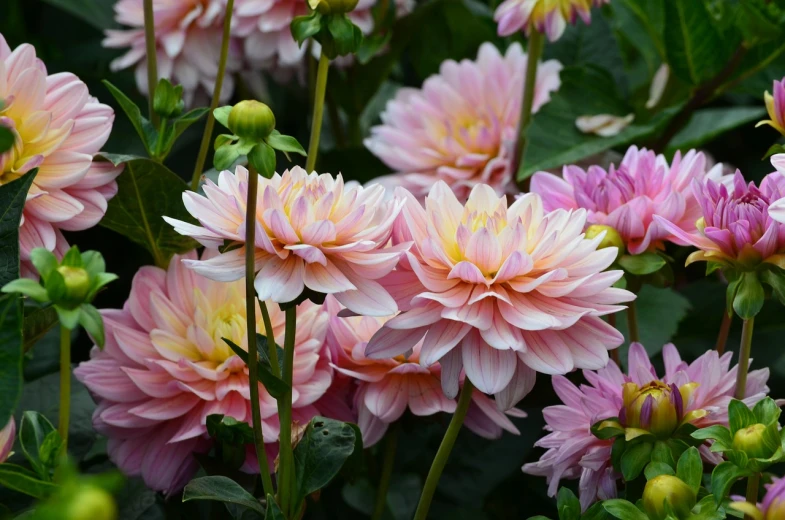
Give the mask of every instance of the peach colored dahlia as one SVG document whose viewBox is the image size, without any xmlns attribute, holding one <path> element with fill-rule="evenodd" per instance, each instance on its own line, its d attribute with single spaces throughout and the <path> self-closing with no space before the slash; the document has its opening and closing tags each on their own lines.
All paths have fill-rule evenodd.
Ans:
<svg viewBox="0 0 785 520">
<path fill-rule="evenodd" d="M 90 96 L 87 86 L 71 72 L 48 75 L 45 64 L 36 57 L 35 47 L 24 43 L 12 51 L 0 33 L 0 124 L 11 130 L 16 138 L 13 148 L 0 156 L 0 184 L 11 182 L 34 168 L 39 169 L 27 196 L 20 231 L 21 268 L 23 276 L 36 276 L 28 256 L 33 248 L 42 247 L 62 255 L 69 247 L 60 230 L 83 230 L 96 225 L 106 212 L 107 202 L 117 191 L 115 179 L 123 169 L 106 162 L 93 162 L 93 158 L 105 143 L 111 131 L 114 118 L 113 110 Z"/>
</svg>

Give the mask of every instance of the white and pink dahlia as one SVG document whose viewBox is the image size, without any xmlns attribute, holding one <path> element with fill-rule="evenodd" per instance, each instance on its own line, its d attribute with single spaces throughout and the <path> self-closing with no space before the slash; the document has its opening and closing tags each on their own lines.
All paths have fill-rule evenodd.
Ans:
<svg viewBox="0 0 785 520">
<path fill-rule="evenodd" d="M 197 275 L 181 263 L 185 259 L 196 260 L 196 253 L 173 257 L 168 271 L 155 267 L 144 267 L 135 275 L 130 296 L 122 309 L 101 310 L 106 330 L 105 349 L 93 348 L 90 360 L 80 364 L 74 374 L 93 394 L 98 404 L 93 420 L 96 430 L 109 439 L 108 449 L 111 460 L 127 475 L 141 475 L 149 487 L 169 493 L 180 490 L 198 469 L 193 453 L 209 451 L 212 442 L 206 432 L 206 417 L 212 414 L 222 414 L 243 421 L 251 422 L 249 383 L 246 364 L 221 340 L 226 337 L 243 348 L 247 348 L 244 284 L 216 282 Z M 324 344 L 329 318 L 324 308 L 306 302 L 298 307 L 298 327 L 294 353 L 293 396 L 293 419 L 301 424 L 322 413 L 319 403 L 330 387 L 334 376 Z M 260 405 L 265 440 L 270 449 L 270 461 L 275 459 L 279 429 L 276 401 L 259 385 Z M 269 309 L 277 343 L 284 343 L 284 313 L 271 303 Z M 249 450 L 245 468 L 258 472 L 254 451 Z M 257 306 L 257 331 L 265 329 Z"/>
<path fill-rule="evenodd" d="M 333 177 L 328 174 L 307 173 L 298 166 L 268 179 L 259 176 L 256 220 L 255 266 L 257 273 L 255 287 L 259 297 L 281 303 L 296 300 L 306 288 L 319 293 L 330 294 L 352 311 L 362 315 L 387 316 L 396 312 L 396 303 L 376 280 L 388 274 L 396 265 L 403 247 L 385 248 L 403 202 L 384 199 L 384 187 L 378 185 L 365 188 L 355 184 L 347 186 L 340 175 Z M 202 226 L 198 226 L 164 217 L 179 233 L 190 236 L 208 247 L 219 247 L 227 241 L 242 246 L 206 260 L 186 259 L 186 264 L 200 274 L 219 281 L 239 280 L 245 276 L 245 229 L 248 170 L 239 166 L 234 174 L 226 170 L 219 175 L 218 184 L 208 181 L 204 188 L 205 196 L 190 192 L 183 193 L 184 205 Z"/>
<path fill-rule="evenodd" d="M 616 259 L 616 248 L 597 249 L 603 235 L 590 240 L 582 235 L 587 213 L 583 210 L 545 212 L 539 195 L 527 193 L 508 208 L 506 196 L 498 196 L 489 185 L 476 185 L 464 206 L 446 184 L 438 181 L 426 199 L 424 208 L 409 194 L 394 239 L 415 242 L 411 250 L 404 253 L 399 267 L 381 281 L 396 299 L 402 312 L 386 323 L 367 345 L 366 356 L 377 359 L 401 355 L 424 339 L 419 354 L 420 365 L 428 367 L 440 361 L 443 391 L 449 396 L 456 396 L 461 368 L 469 380 L 485 394 L 495 394 L 500 410 L 510 409 L 530 390 L 535 371 L 550 374 L 564 374 L 576 368 L 600 369 L 608 363 L 608 350 L 622 344 L 623 336 L 599 317 L 625 309 L 619 303 L 634 300 L 634 294 L 611 286 L 623 275 L 620 271 L 603 272 Z"/>
<path fill-rule="evenodd" d="M 39 169 L 27 196 L 20 231 L 21 268 L 23 276 L 34 276 L 35 272 L 29 260 L 31 250 L 39 246 L 62 255 L 69 247 L 61 231 L 83 230 L 96 225 L 106 212 L 107 202 L 117 191 L 115 179 L 123 169 L 106 162 L 93 162 L 93 157 L 107 141 L 114 119 L 113 110 L 90 96 L 87 86 L 71 72 L 48 75 L 45 64 L 36 57 L 35 48 L 28 44 L 22 44 L 12 51 L 0 33 L 0 125 L 10 129 L 16 138 L 12 149 L 0 155 L 0 185 L 13 181 L 34 168 Z"/>
<path fill-rule="evenodd" d="M 510 46 L 504 56 L 491 43 L 481 45 L 476 61 L 464 60 L 459 63 L 449 59 L 442 63 L 439 74 L 428 78 L 421 89 L 402 88 L 388 104 L 382 116 L 382 125 L 372 128 L 370 137 L 365 140 L 365 146 L 397 173 L 374 180 L 385 184 L 405 187 L 419 199 L 423 199 L 435 181 L 444 181 L 455 191 L 460 200 L 465 200 L 472 188 L 479 184 L 489 184 L 499 195 L 508 190 L 513 174 L 510 163 L 520 115 L 527 56 L 518 43 Z M 539 64 L 535 86 L 533 108 L 535 112 L 550 99 L 551 93 L 559 88 L 561 64 L 553 59 Z"/>
<path fill-rule="evenodd" d="M 407 409 L 417 416 L 429 416 L 440 412 L 453 413 L 456 408 L 456 399 L 445 397 L 440 385 L 441 368 L 438 363 L 427 367 L 421 366 L 419 362 L 421 343 L 416 344 L 407 358 L 403 355 L 387 359 L 373 359 L 366 357 L 364 352 L 368 341 L 386 322 L 388 318 L 331 316 L 327 341 L 336 371 L 356 381 L 355 408 L 365 447 L 371 446 L 379 441 L 392 423 L 399 420 Z M 488 438 L 499 438 L 504 430 L 519 435 L 518 428 L 500 411 L 486 395 L 475 392 L 465 420 L 466 426 L 479 435 Z M 524 412 L 512 408 L 507 414 L 516 417 L 526 417 Z"/>
<path fill-rule="evenodd" d="M 722 164 L 716 164 L 710 170 L 703 153 L 692 150 L 683 155 L 678 151 L 669 165 L 663 155 L 631 146 L 618 166 L 611 165 L 608 170 L 592 165 L 586 170 L 574 165 L 564 166 L 562 177 L 546 172 L 536 172 L 531 180 L 531 191 L 540 195 L 547 211 L 558 209 L 574 210 L 579 208 L 587 210 L 587 225 L 598 224 L 613 227 L 621 236 L 630 254 L 639 254 L 651 249 L 663 249 L 665 240 L 681 245 L 689 245 L 684 239 L 669 231 L 653 218 L 656 214 L 688 233 L 696 233 L 696 221 L 703 215 L 694 191 L 693 179 L 701 183 L 708 179 L 720 179 L 722 175 Z"/>
<path fill-rule="evenodd" d="M 610 0 L 504 0 L 495 11 L 494 18 L 498 25 L 498 33 L 502 36 L 507 36 L 523 30 L 529 36 L 533 30 L 546 34 L 550 41 L 554 41 L 560 38 L 568 23 L 574 25 L 579 16 L 588 25 L 591 21 L 591 6 L 600 6 L 610 2 Z"/>
<path fill-rule="evenodd" d="M 613 360 L 603 369 L 582 372 L 588 383 L 577 386 L 561 375 L 552 377 L 553 387 L 563 404 L 544 408 L 543 412 L 549 433 L 534 445 L 548 449 L 538 462 L 526 464 L 522 469 L 527 473 L 547 477 L 549 495 L 555 496 L 561 479 L 580 479 L 580 500 L 584 509 L 597 500 L 615 498 L 617 491 L 616 481 L 622 477 L 612 468 L 611 455 L 613 439 L 601 440 L 592 434 L 591 425 L 605 419 L 618 417 L 622 426 L 640 428 L 650 431 L 660 437 L 666 437 L 683 422 L 689 422 L 699 428 L 717 424 L 728 425 L 727 407 L 735 392 L 738 366 L 730 367 L 732 353 L 721 355 L 711 349 L 690 364 L 683 361 L 674 345 L 668 344 L 663 349 L 665 373 L 662 378 L 658 377 L 643 346 L 637 342 L 630 345 L 628 373 L 624 374 Z M 749 371 L 744 402 L 750 406 L 766 396 L 769 369 Z M 702 454 L 710 462 L 717 463 L 716 456 L 703 447 Z"/>
</svg>

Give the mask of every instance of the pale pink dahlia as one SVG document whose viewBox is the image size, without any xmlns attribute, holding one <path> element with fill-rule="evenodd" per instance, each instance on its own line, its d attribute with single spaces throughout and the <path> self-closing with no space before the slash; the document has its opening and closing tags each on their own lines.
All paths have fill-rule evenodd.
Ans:
<svg viewBox="0 0 785 520">
<path fill-rule="evenodd" d="M 395 98 L 389 102 L 382 116 L 382 125 L 372 128 L 370 137 L 365 140 L 366 147 L 397 173 L 374 180 L 383 184 L 404 186 L 420 199 L 424 198 L 433 184 L 439 180 L 446 182 L 456 193 L 460 200 L 464 200 L 476 184 L 488 184 L 500 195 L 509 188 L 513 174 L 510 163 L 519 119 L 527 57 L 518 43 L 511 45 L 504 56 L 489 42 L 481 46 L 476 61 L 464 60 L 459 63 L 449 59 L 442 63 L 439 74 L 427 79 L 420 90 L 408 88 L 400 89 Z M 561 64 L 553 59 L 539 65 L 535 86 L 533 108 L 535 112 L 550 99 L 550 94 L 559 88 Z"/>
<path fill-rule="evenodd" d="M 785 77 L 782 80 L 773 82 L 773 96 L 767 91 L 764 96 L 765 103 L 767 110 L 770 119 L 761 121 L 755 126 L 768 125 L 785 135 Z"/>
<path fill-rule="evenodd" d="M 307 173 L 299 166 L 267 179 L 259 177 L 256 223 L 256 290 L 260 298 L 282 303 L 295 300 L 307 288 L 319 293 L 332 294 L 350 310 L 363 315 L 388 316 L 397 310 L 395 302 L 376 280 L 389 273 L 399 261 L 401 247 L 382 249 L 389 240 L 394 222 L 402 204 L 398 200 L 384 201 L 384 188 L 378 185 L 367 188 L 356 185 L 346 186 L 340 174 L 335 178 L 327 174 Z M 226 241 L 243 246 L 207 260 L 186 259 L 186 264 L 200 274 L 221 281 L 239 280 L 245 276 L 244 242 L 248 171 L 239 166 L 234 174 L 228 171 L 220 172 L 218 184 L 208 181 L 204 188 L 205 196 L 188 191 L 183 194 L 184 205 L 203 227 L 164 217 L 179 233 L 190 236 L 209 247 L 219 247 Z"/>
<path fill-rule="evenodd" d="M 222 27 L 225 11 L 225 0 L 153 0 L 154 19 L 157 49 L 158 77 L 168 79 L 183 86 L 186 105 L 192 105 L 195 94 L 206 100 L 212 94 L 218 71 L 218 65 L 222 39 Z M 106 31 L 104 47 L 128 49 L 126 53 L 112 62 L 112 70 L 121 70 L 135 65 L 137 85 L 142 94 L 148 95 L 143 0 L 120 0 L 115 5 L 116 21 L 130 28 L 119 30 L 111 29 Z M 222 102 L 228 101 L 234 90 L 233 74 L 241 68 L 242 62 L 241 42 L 232 37 L 221 95 Z"/>
<path fill-rule="evenodd" d="M 14 444 L 16 433 L 16 424 L 12 416 L 9 421 L 0 431 L 0 463 L 5 462 L 10 455 Z"/>
<path fill-rule="evenodd" d="M 574 165 L 564 166 L 562 177 L 546 172 L 536 172 L 531 181 L 531 191 L 541 195 L 546 212 L 560 208 L 570 210 L 580 208 L 587 210 L 587 225 L 597 224 L 610 226 L 616 229 L 624 241 L 627 249 L 632 254 L 639 254 L 651 249 L 662 249 L 666 240 L 683 246 L 689 243 L 681 235 L 664 228 L 653 218 L 658 215 L 672 222 L 685 233 L 694 233 L 696 221 L 701 215 L 701 209 L 694 193 L 694 181 L 703 182 L 706 178 L 719 179 L 722 175 L 722 165 L 718 164 L 707 171 L 707 160 L 704 154 L 691 150 L 683 155 L 677 151 L 670 166 L 663 155 L 631 146 L 618 166 L 611 165 L 607 171 L 599 166 L 591 166 L 586 170 Z"/>
<path fill-rule="evenodd" d="M 753 267 L 759 263 L 767 261 L 779 264 L 781 256 L 785 251 L 785 226 L 771 217 L 769 213 L 769 205 L 785 196 L 785 177 L 775 172 L 765 177 L 758 188 L 753 182 L 747 183 L 737 169 L 731 186 L 710 181 L 703 184 L 693 181 L 693 192 L 697 193 L 699 203 L 702 210 L 696 231 L 689 233 L 663 216 L 654 217 L 663 229 L 677 237 L 682 241 L 700 249 L 688 257 L 687 263 L 698 261 L 709 261 L 729 265 Z"/>
<path fill-rule="evenodd" d="M 60 230 L 74 231 L 86 229 L 97 224 L 107 210 L 107 201 L 118 191 L 114 180 L 123 169 L 106 162 L 93 162 L 93 158 L 105 143 L 111 131 L 114 118 L 113 110 L 90 96 L 87 86 L 72 73 L 49 74 L 31 45 L 23 44 L 12 51 L 0 33 L 0 125 L 10 129 L 16 137 L 13 148 L 0 156 L 0 184 L 11 182 L 34 168 L 39 169 L 27 196 L 20 231 L 20 248 L 23 276 L 35 276 L 28 256 L 33 248 L 40 247 L 62 254 L 69 247 Z"/>
<path fill-rule="evenodd" d="M 244 286 L 242 282 L 222 283 L 199 276 L 182 264 L 183 259 L 196 260 L 196 253 L 173 257 L 168 271 L 155 267 L 144 267 L 135 275 L 130 296 L 122 310 L 102 310 L 106 331 L 105 349 L 93 348 L 90 360 L 80 364 L 74 374 L 93 393 L 98 405 L 93 417 L 94 427 L 109 439 L 109 456 L 125 474 L 142 476 L 149 487 L 170 493 L 181 489 L 198 468 L 192 453 L 209 451 L 211 444 L 205 427 L 207 415 L 222 414 L 251 423 L 248 368 L 221 338 L 227 338 L 243 348 L 247 348 Z M 323 346 L 329 318 L 324 308 L 306 302 L 298 307 L 298 327 L 294 354 L 293 403 L 295 421 L 304 423 L 321 411 L 318 403 L 331 385 L 333 373 Z M 274 460 L 279 427 L 276 402 L 260 384 L 260 404 L 265 441 L 270 446 Z M 284 315 L 275 304 L 268 304 L 277 343 L 284 343 Z M 265 331 L 261 315 L 257 307 L 257 330 Z M 252 472 L 256 462 L 254 458 L 245 464 Z"/>
<path fill-rule="evenodd" d="M 456 408 L 456 400 L 445 396 L 440 385 L 441 368 L 438 363 L 425 368 L 419 364 L 421 342 L 414 346 L 411 355 L 379 360 L 366 357 L 364 353 L 367 343 L 388 319 L 372 317 L 355 317 L 343 318 L 332 316 L 326 340 L 333 360 L 333 367 L 342 374 L 358 381 L 355 402 L 359 426 L 362 432 L 365 447 L 371 446 L 381 439 L 391 424 L 399 419 L 407 409 L 417 416 L 428 416 L 440 412 L 453 413 Z M 472 431 L 486 438 L 499 438 L 504 430 L 519 435 L 518 428 L 483 394 L 475 392 L 465 422 Z M 525 417 L 525 413 L 513 408 L 507 414 L 516 417 Z M 533 377 L 528 384 L 535 383 Z"/>
<path fill-rule="evenodd" d="M 504 0 L 495 11 L 494 18 L 498 25 L 498 33 L 502 36 L 507 36 L 522 30 L 529 36 L 532 29 L 545 34 L 551 42 L 561 37 L 568 23 L 574 24 L 579 16 L 588 25 L 591 21 L 591 6 L 600 6 L 610 2 L 610 0 Z"/>
<path fill-rule="evenodd" d="M 546 407 L 543 412 L 549 433 L 535 444 L 548 450 L 537 462 L 524 465 L 523 471 L 530 474 L 546 476 L 549 486 L 549 496 L 557 494 L 560 480 L 580 478 L 580 500 L 584 509 L 598 499 L 615 498 L 617 490 L 616 481 L 622 477 L 612 468 L 611 455 L 612 439 L 602 440 L 592 435 L 591 426 L 604 419 L 619 417 L 622 423 L 634 422 L 633 426 L 653 430 L 669 423 L 673 429 L 684 420 L 700 428 L 716 424 L 728 425 L 727 407 L 735 392 L 737 367 L 730 368 L 732 353 L 726 353 L 720 357 L 714 349 L 705 353 L 689 365 L 681 359 L 675 345 L 669 344 L 662 348 L 666 374 L 660 380 L 643 346 L 638 343 L 630 345 L 628 374 L 624 374 L 612 360 L 602 369 L 583 372 L 588 384 L 576 386 L 563 376 L 553 376 L 553 388 L 564 404 Z M 744 402 L 751 406 L 767 394 L 768 368 L 749 372 Z M 707 450 L 702 449 L 703 457 L 716 463 Z"/>
<path fill-rule="evenodd" d="M 425 200 L 425 209 L 409 194 L 396 231 L 396 240 L 414 240 L 412 250 L 406 252 L 399 267 L 382 281 L 404 311 L 383 325 L 367 345 L 366 356 L 377 359 L 401 355 L 424 339 L 418 358 L 424 368 L 440 362 L 443 389 L 448 396 L 455 396 L 462 367 L 467 377 L 482 393 L 495 394 L 501 410 L 511 409 L 530 389 L 534 371 L 561 375 L 577 368 L 603 368 L 608 361 L 608 349 L 622 344 L 623 336 L 599 317 L 625 309 L 619 303 L 635 299 L 631 292 L 611 287 L 623 274 L 619 271 L 602 272 L 616 259 L 616 248 L 596 249 L 603 236 L 588 240 L 582 233 L 586 215 L 585 210 L 544 212 L 540 196 L 527 193 L 508 208 L 506 197 L 496 195 L 491 187 L 481 184 L 474 187 L 464 207 L 444 182 L 438 182 Z"/>
</svg>

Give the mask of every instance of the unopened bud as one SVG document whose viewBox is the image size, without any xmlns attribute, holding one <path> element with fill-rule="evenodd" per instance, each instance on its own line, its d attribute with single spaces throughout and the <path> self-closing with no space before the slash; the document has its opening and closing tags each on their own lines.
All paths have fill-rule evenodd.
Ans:
<svg viewBox="0 0 785 520">
<path fill-rule="evenodd" d="M 342 14 L 350 12 L 354 10 L 358 4 L 358 0 L 308 0 L 309 6 L 316 11 L 323 15 L 334 14 Z"/>
<path fill-rule="evenodd" d="M 115 520 L 118 515 L 117 507 L 111 495 L 106 491 L 100 488 L 93 486 L 83 486 L 72 497 L 65 509 L 63 518 L 67 520 Z"/>
<path fill-rule="evenodd" d="M 236 104 L 231 110 L 228 119 L 228 126 L 231 131 L 240 138 L 256 142 L 262 141 L 268 137 L 275 127 L 275 118 L 273 112 L 266 104 L 253 100 L 245 100 Z"/>
<path fill-rule="evenodd" d="M 600 249 L 611 247 L 617 247 L 620 255 L 624 254 L 625 248 L 624 241 L 616 229 L 610 226 L 595 224 L 588 227 L 585 232 L 585 239 L 593 239 L 605 231 L 605 236 L 597 247 Z"/>
<path fill-rule="evenodd" d="M 183 87 L 181 85 L 175 86 L 166 79 L 161 79 L 158 84 L 154 92 L 153 105 L 154 112 L 162 117 L 168 118 L 180 116 L 184 107 L 184 102 L 182 98 Z"/>
<path fill-rule="evenodd" d="M 66 290 L 66 299 L 71 302 L 78 303 L 82 303 L 90 289 L 90 283 L 89 276 L 86 270 L 80 267 L 65 266 L 61 266 L 56 269 L 64 278 Z"/>
<path fill-rule="evenodd" d="M 662 474 L 648 481 L 643 491 L 643 504 L 646 512 L 651 520 L 664 520 L 668 514 L 668 509 L 680 519 L 684 519 L 688 517 L 697 500 L 696 492 L 680 479 L 672 475 Z"/>
<path fill-rule="evenodd" d="M 774 451 L 766 445 L 765 438 L 766 426 L 762 424 L 758 423 L 737 431 L 734 436 L 732 445 L 734 450 L 745 452 L 749 458 L 757 458 L 764 459 L 773 455 Z"/>
</svg>

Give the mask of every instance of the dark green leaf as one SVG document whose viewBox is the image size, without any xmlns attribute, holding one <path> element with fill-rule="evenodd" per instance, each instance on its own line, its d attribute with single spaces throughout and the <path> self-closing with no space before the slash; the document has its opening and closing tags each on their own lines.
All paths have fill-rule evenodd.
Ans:
<svg viewBox="0 0 785 520">
<path fill-rule="evenodd" d="M 785 153 L 785 145 L 779 144 L 774 144 L 768 149 L 766 153 L 762 159 L 766 159 L 771 156 L 777 154 L 781 153 Z"/>
<path fill-rule="evenodd" d="M 19 428 L 19 441 L 22 451 L 32 467 L 38 474 L 41 479 L 50 480 L 50 471 L 54 466 L 56 461 L 48 457 L 42 457 L 42 448 L 45 440 L 53 432 L 58 438 L 57 446 L 62 445 L 62 440 L 57 433 L 54 427 L 47 418 L 35 411 L 27 411 L 23 413 Z"/>
<path fill-rule="evenodd" d="M 621 520 L 649 520 L 649 517 L 630 502 L 620 499 L 613 499 L 602 502 L 603 506 L 608 513 Z"/>
<path fill-rule="evenodd" d="M 256 512 L 260 517 L 264 517 L 265 511 L 260 502 L 233 480 L 227 477 L 221 476 L 208 476 L 194 479 L 187 484 L 183 491 L 183 502 L 194 500 L 209 500 L 216 501 L 243 506 Z"/>
<path fill-rule="evenodd" d="M 79 323 L 90 336 L 99 348 L 103 349 L 105 337 L 104 336 L 104 328 L 102 318 L 97 309 L 92 304 L 83 304 L 80 309 Z"/>
<path fill-rule="evenodd" d="M 763 107 L 749 107 L 739 106 L 737 107 L 707 108 L 698 110 L 694 113 L 688 124 L 671 139 L 666 153 L 671 154 L 678 150 L 684 151 L 701 146 L 722 134 L 737 127 L 756 121 L 767 113 Z"/>
<path fill-rule="evenodd" d="M 653 446 L 650 442 L 640 442 L 628 446 L 621 458 L 621 471 L 623 476 L 626 481 L 631 481 L 638 477 L 645 466 L 650 462 L 650 458 Z"/>
<path fill-rule="evenodd" d="M 217 440 L 234 444 L 242 445 L 251 444 L 254 440 L 253 430 L 250 425 L 243 421 L 239 421 L 232 417 L 218 414 L 212 414 L 207 417 L 206 424 L 209 435 Z"/>
<path fill-rule="evenodd" d="M 275 152 L 271 146 L 266 143 L 261 142 L 254 147 L 248 155 L 248 161 L 250 165 L 254 167 L 259 174 L 266 179 L 270 179 L 274 175 L 276 166 L 276 159 Z"/>
<path fill-rule="evenodd" d="M 768 0 L 743 0 L 738 3 L 734 18 L 749 48 L 760 43 L 777 39 L 782 36 L 782 28 L 785 21 L 785 10 L 775 3 Z"/>
<path fill-rule="evenodd" d="M 580 520 L 581 512 L 581 506 L 579 500 L 569 488 L 563 487 L 559 489 L 557 496 L 557 508 L 559 520 Z"/>
<path fill-rule="evenodd" d="M 19 277 L 19 227 L 27 194 L 38 170 L 34 169 L 18 179 L 0 186 L 0 288 Z M 0 412 L 0 420 L 3 416 Z"/>
<path fill-rule="evenodd" d="M 259 378 L 267 391 L 273 398 L 277 399 L 284 395 L 289 390 L 290 386 L 281 379 L 272 373 L 268 358 L 257 364 L 259 374 Z M 248 353 L 243 349 L 227 338 L 222 338 L 225 343 L 248 365 Z M 266 338 L 263 337 L 266 345 Z M 283 360 L 281 355 L 279 359 Z"/>
<path fill-rule="evenodd" d="M 362 31 L 344 14 L 327 16 L 327 28 L 332 39 L 335 55 L 340 56 L 344 56 L 355 53 L 360 47 L 362 43 L 363 37 Z M 332 59 L 336 56 L 330 56 L 325 49 L 325 53 Z"/>
<path fill-rule="evenodd" d="M 203 107 L 194 109 L 180 116 L 172 122 L 174 129 L 174 139 L 177 139 L 188 127 L 197 122 L 209 112 L 209 108 Z"/>
<path fill-rule="evenodd" d="M 675 475 L 675 472 L 671 466 L 665 463 L 652 461 L 645 467 L 644 472 L 647 481 L 652 479 L 660 475 Z"/>
<path fill-rule="evenodd" d="M 760 280 L 771 287 L 773 293 L 782 304 L 785 305 L 785 271 L 773 265 L 771 269 L 760 272 Z"/>
<path fill-rule="evenodd" d="M 25 278 L 20 278 L 10 282 L 2 287 L 2 292 L 8 294 L 19 294 L 30 298 L 41 303 L 49 301 L 47 290 L 36 281 Z"/>
<path fill-rule="evenodd" d="M 43 307 L 44 308 L 25 307 L 24 311 L 23 332 L 24 341 L 23 346 L 25 352 L 29 351 L 42 337 L 57 324 L 57 314 L 53 306 Z"/>
<path fill-rule="evenodd" d="M 4 153 L 12 148 L 15 140 L 14 134 L 8 129 L 4 126 L 0 126 L 0 154 Z"/>
<path fill-rule="evenodd" d="M 276 502 L 274 498 L 271 494 L 267 494 L 267 498 L 266 499 L 267 505 L 265 513 L 264 520 L 286 520 L 285 516 Z"/>
<path fill-rule="evenodd" d="M 712 472 L 711 485 L 711 490 L 715 500 L 719 503 L 727 496 L 734 482 L 746 474 L 746 473 L 731 462 L 725 461 L 716 466 Z"/>
<path fill-rule="evenodd" d="M 674 74 L 684 80 L 694 85 L 699 84 L 716 75 L 727 61 L 728 56 L 724 54 L 725 43 L 711 16 L 702 0 L 666 0 L 665 7 L 664 39 L 668 61 Z"/>
<path fill-rule="evenodd" d="M 733 302 L 733 308 L 739 317 L 745 320 L 752 318 L 758 314 L 762 308 L 765 298 L 765 293 L 756 272 L 747 272 L 742 274 Z"/>
<path fill-rule="evenodd" d="M 303 156 L 306 156 L 306 152 L 297 140 L 293 137 L 281 134 L 276 130 L 274 130 L 268 137 L 266 141 L 274 149 L 284 152 L 297 153 Z"/>
<path fill-rule="evenodd" d="M 23 346 L 22 327 L 23 317 L 21 299 L 16 295 L 7 295 L 0 298 L 0 422 L 3 426 L 7 424 L 18 404 L 22 389 Z"/>
<path fill-rule="evenodd" d="M 757 420 L 753 412 L 741 401 L 733 398 L 728 405 L 728 413 L 730 430 L 731 436 L 734 436 L 738 430 L 745 428 L 757 423 Z"/>
<path fill-rule="evenodd" d="M 698 449 L 694 447 L 690 447 L 679 459 L 677 465 L 677 476 L 692 488 L 697 493 L 700 486 L 703 474 L 703 464 Z"/>
<path fill-rule="evenodd" d="M 659 270 L 666 265 L 666 259 L 655 253 L 644 253 L 637 255 L 623 255 L 618 260 L 619 265 L 626 271 L 635 275 L 645 275 L 653 273 Z"/>
<path fill-rule="evenodd" d="M 138 156 L 134 155 L 122 154 L 112 154 L 114 153 L 100 152 L 96 157 L 100 159 L 102 158 L 112 163 L 113 165 L 117 166 L 124 163 L 139 159 L 145 159 L 145 157 Z"/>
<path fill-rule="evenodd" d="M 20 466 L 8 463 L 0 464 L 0 486 L 2 486 L 39 499 L 45 498 L 56 490 L 57 486 L 53 483 L 40 480 L 34 473 Z"/>
<path fill-rule="evenodd" d="M 163 118 L 174 118 L 181 114 L 184 107 L 184 102 L 182 98 L 183 89 L 182 85 L 175 86 L 167 78 L 160 78 L 154 92 L 153 101 L 153 108 L 154 112 Z M 210 109 L 198 109 L 204 111 Z"/>
<path fill-rule="evenodd" d="M 301 46 L 309 38 L 319 33 L 321 29 L 322 15 L 317 11 L 313 11 L 307 15 L 298 16 L 293 19 L 291 23 L 290 28 L 293 38 Z"/>
<path fill-rule="evenodd" d="M 247 351 L 243 349 L 236 344 L 232 341 L 226 338 L 221 339 L 231 348 L 233 352 L 241 358 L 247 365 L 248 363 L 248 355 Z"/>
<path fill-rule="evenodd" d="M 119 89 L 107 80 L 103 80 L 104 84 L 113 96 L 132 124 L 143 143 L 148 155 L 152 155 L 157 139 L 157 132 L 151 123 L 143 116 L 138 106 Z"/>
<path fill-rule="evenodd" d="M 773 423 L 777 423 L 781 413 L 781 409 L 773 399 L 769 397 L 766 397 L 754 405 L 753 412 L 757 422 L 765 425 L 769 425 Z"/>
<path fill-rule="evenodd" d="M 692 433 L 693 438 L 701 440 L 710 439 L 719 441 L 724 445 L 728 447 L 732 445 L 732 437 L 728 429 L 721 425 L 713 425 L 708 427 L 700 429 Z"/>
<path fill-rule="evenodd" d="M 86 22 L 97 29 L 102 30 L 108 29 L 115 26 L 112 4 L 101 0 L 43 0 L 46 2 L 57 7 Z"/>
<path fill-rule="evenodd" d="M 660 441 L 656 441 L 651 456 L 652 462 L 659 462 L 667 465 L 675 471 L 676 463 L 671 447 L 666 442 Z"/>
</svg>

